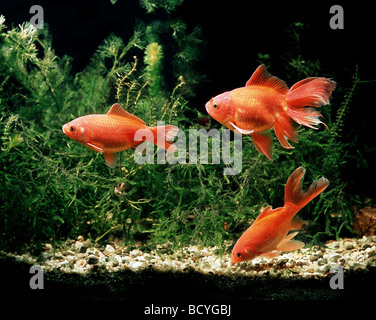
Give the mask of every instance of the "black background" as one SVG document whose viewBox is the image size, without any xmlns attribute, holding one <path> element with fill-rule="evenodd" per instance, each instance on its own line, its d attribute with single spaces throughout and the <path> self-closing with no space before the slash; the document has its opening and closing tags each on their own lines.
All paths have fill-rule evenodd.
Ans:
<svg viewBox="0 0 376 320">
<path fill-rule="evenodd" d="M 292 23 L 303 22 L 305 26 L 301 41 L 302 50 L 306 59 L 314 61 L 319 60 L 323 71 L 323 76 L 335 77 L 339 87 L 350 88 L 357 64 L 361 81 L 376 80 L 374 37 L 375 29 L 374 10 L 370 2 L 352 1 L 253 1 L 243 0 L 209 1 L 187 0 L 170 16 L 182 19 L 188 26 L 188 31 L 192 31 L 196 25 L 202 29 L 203 45 L 200 60 L 195 67 L 201 73 L 205 75 L 207 80 L 198 88 L 196 97 L 191 99 L 190 106 L 205 113 L 204 105 L 212 96 L 244 85 L 258 65 L 257 59 L 258 53 L 270 54 L 272 67 L 269 71 L 282 79 L 287 80 L 282 57 L 292 50 L 289 31 Z M 0 13 L 5 15 L 7 27 L 15 26 L 29 20 L 34 15 L 29 13 L 30 6 L 37 4 L 44 8 L 44 19 L 48 26 L 53 39 L 53 48 L 58 56 L 68 55 L 74 58 L 72 72 L 80 71 L 85 68 L 96 49 L 111 32 L 127 41 L 133 33 L 137 19 L 147 22 L 163 18 L 167 15 L 162 9 L 153 14 L 147 14 L 145 9 L 141 7 L 138 0 L 118 0 L 114 6 L 109 0 L 74 0 L 46 1 L 0 0 Z M 356 138 L 355 145 L 348 151 L 355 157 L 347 163 L 344 174 L 345 180 L 350 182 L 353 193 L 374 198 L 376 177 L 374 156 L 375 150 L 375 82 L 362 83 L 354 96 L 350 111 L 345 120 L 343 140 L 350 141 Z M 332 5 L 341 5 L 344 10 L 344 30 L 332 30 L 329 25 L 329 21 L 332 16 L 329 12 Z M 333 95 L 333 105 L 344 100 L 337 89 Z M 355 158 L 359 149 L 368 165 L 363 165 Z M 167 75 L 167 81 L 171 87 L 173 78 Z M 288 86 L 294 84 L 288 81 Z"/>
</svg>

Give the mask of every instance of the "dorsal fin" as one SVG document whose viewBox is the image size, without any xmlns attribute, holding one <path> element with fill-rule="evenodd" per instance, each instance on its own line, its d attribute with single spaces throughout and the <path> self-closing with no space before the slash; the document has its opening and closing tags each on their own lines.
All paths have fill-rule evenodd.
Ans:
<svg viewBox="0 0 376 320">
<path fill-rule="evenodd" d="M 141 124 L 145 125 L 145 122 L 139 118 L 131 114 L 125 110 L 117 103 L 116 103 L 114 104 L 113 104 L 109 111 L 107 113 L 108 116 L 118 116 L 127 118 L 138 122 Z"/>
<path fill-rule="evenodd" d="M 260 220 L 264 218 L 272 213 L 272 206 L 269 205 L 269 206 L 264 209 L 262 213 L 258 216 L 254 222 L 254 223 L 258 220 Z"/>
<path fill-rule="evenodd" d="M 289 89 L 286 83 L 282 80 L 276 77 L 271 75 L 267 70 L 265 64 L 261 64 L 255 71 L 251 77 L 246 84 L 246 86 L 252 86 L 254 85 L 263 86 L 267 87 L 272 88 L 282 94 L 286 94 L 289 90 Z"/>
</svg>

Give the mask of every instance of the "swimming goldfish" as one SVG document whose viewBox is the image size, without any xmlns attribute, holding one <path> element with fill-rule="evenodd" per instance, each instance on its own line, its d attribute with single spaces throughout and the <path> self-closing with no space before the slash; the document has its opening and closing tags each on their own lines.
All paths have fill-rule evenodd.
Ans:
<svg viewBox="0 0 376 320">
<path fill-rule="evenodd" d="M 241 236 L 236 243 L 233 249 L 231 258 L 232 264 L 252 259 L 259 255 L 272 258 L 279 255 L 279 251 L 291 251 L 300 249 L 304 246 L 303 242 L 296 240 L 292 240 L 299 232 L 293 232 L 288 235 L 289 231 L 298 230 L 307 225 L 307 223 L 295 215 L 307 204 L 327 188 L 330 182 L 323 177 L 312 183 L 307 192 L 303 191 L 301 181 L 305 173 L 305 169 L 299 166 L 291 175 L 287 181 L 285 188 L 285 201 L 284 206 L 274 209 L 270 205 L 261 213 L 253 223 Z"/>
<path fill-rule="evenodd" d="M 232 130 L 252 137 L 256 149 L 271 160 L 272 137 L 266 131 L 274 127 L 275 134 L 284 148 L 293 149 L 288 140 L 297 142 L 297 135 L 291 119 L 300 124 L 317 130 L 315 126 L 323 122 L 318 119 L 321 115 L 316 109 L 304 106 L 318 107 L 329 104 L 329 99 L 337 83 L 329 79 L 320 77 L 312 77 L 299 81 L 289 89 L 284 81 L 268 73 L 265 65 L 260 65 L 253 74 L 244 87 L 239 88 L 221 94 L 211 99 L 205 106 L 208 113 L 217 121 Z"/>
<path fill-rule="evenodd" d="M 107 114 L 93 114 L 80 117 L 62 126 L 63 132 L 71 139 L 97 152 L 103 153 L 108 166 L 115 167 L 117 160 L 117 152 L 123 151 L 139 145 L 143 141 L 150 141 L 169 152 L 173 152 L 177 151 L 176 146 L 170 141 L 177 133 L 179 129 L 176 126 L 170 125 L 154 127 L 147 127 L 144 121 L 126 111 L 118 103 L 114 103 Z M 136 131 L 143 138 L 139 140 L 135 140 Z"/>
</svg>

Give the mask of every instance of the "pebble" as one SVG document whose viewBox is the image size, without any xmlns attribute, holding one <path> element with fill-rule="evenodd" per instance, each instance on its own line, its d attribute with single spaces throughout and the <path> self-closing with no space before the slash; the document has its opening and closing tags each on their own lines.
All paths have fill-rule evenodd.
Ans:
<svg viewBox="0 0 376 320">
<path fill-rule="evenodd" d="M 114 253 L 115 252 L 115 248 L 111 245 L 107 244 L 105 248 L 106 251 L 110 253 Z"/>
<path fill-rule="evenodd" d="M 87 263 L 93 265 L 98 263 L 99 261 L 99 260 L 96 256 L 92 255 L 91 254 L 88 258 Z"/>
<path fill-rule="evenodd" d="M 76 241 L 74 245 L 75 248 L 77 252 L 81 253 L 85 253 L 87 249 L 87 245 L 86 247 L 84 243 L 80 241 Z"/>
<path fill-rule="evenodd" d="M 277 266 L 279 267 L 281 267 L 285 266 L 288 261 L 288 259 L 284 258 L 286 259 L 282 259 L 278 262 Z"/>
<path fill-rule="evenodd" d="M 331 262 L 337 262 L 341 257 L 341 255 L 337 254 L 332 256 L 329 258 L 330 263 Z"/>
<path fill-rule="evenodd" d="M 326 277 L 330 276 L 330 268 L 339 264 L 346 270 L 361 271 L 376 267 L 376 236 L 364 237 L 360 239 L 340 239 L 336 241 L 329 241 L 324 248 L 304 248 L 298 251 L 283 253 L 272 259 L 267 259 L 263 257 L 257 257 L 253 260 L 231 265 L 230 253 L 218 254 L 218 247 L 205 247 L 191 245 L 174 251 L 172 244 L 168 243 L 158 246 L 154 249 L 142 250 L 136 246 L 125 246 L 119 247 L 115 242 L 111 242 L 102 247 L 80 236 L 75 240 L 67 240 L 62 248 L 54 247 L 48 243 L 44 244 L 45 251 L 35 258 L 29 253 L 22 255 L 13 254 L 16 260 L 42 265 L 45 270 L 59 270 L 63 272 L 84 274 L 88 272 L 94 272 L 105 270 L 109 272 L 129 269 L 133 271 L 138 271 L 148 268 L 166 272 L 182 272 L 193 271 L 211 275 L 222 275 L 235 276 L 240 275 L 251 277 L 311 278 Z M 231 249 L 232 242 L 224 242 L 224 248 Z"/>
<path fill-rule="evenodd" d="M 144 263 L 142 262 L 137 261 L 135 262 L 131 262 L 129 265 L 130 268 L 134 270 L 136 270 L 140 268 L 142 266 L 143 266 Z"/>
<path fill-rule="evenodd" d="M 320 259 L 318 261 L 318 265 L 321 266 L 326 265 L 328 262 L 329 261 L 325 258 Z"/>
<path fill-rule="evenodd" d="M 79 259 L 81 260 L 77 260 L 76 265 L 79 267 L 84 267 L 85 266 L 87 262 L 83 259 Z"/>
<path fill-rule="evenodd" d="M 320 255 L 318 254 L 314 254 L 310 256 L 310 260 L 311 262 L 316 261 L 319 259 L 320 259 Z"/>
</svg>

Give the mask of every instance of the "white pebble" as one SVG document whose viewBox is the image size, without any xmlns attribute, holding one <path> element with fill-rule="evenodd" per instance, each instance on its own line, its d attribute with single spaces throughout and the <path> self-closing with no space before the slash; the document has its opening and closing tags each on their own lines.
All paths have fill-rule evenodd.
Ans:
<svg viewBox="0 0 376 320">
<path fill-rule="evenodd" d="M 114 253 L 115 251 L 115 250 L 112 245 L 107 244 L 105 248 L 105 252 L 106 251 L 109 253 Z"/>
<path fill-rule="evenodd" d="M 134 270 L 136 270 L 142 267 L 144 263 L 143 262 L 135 261 L 136 262 L 131 262 L 129 265 L 130 268 Z"/>
</svg>

